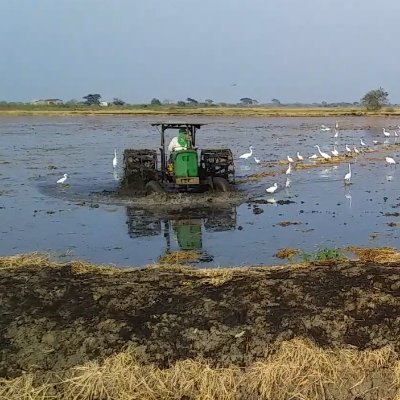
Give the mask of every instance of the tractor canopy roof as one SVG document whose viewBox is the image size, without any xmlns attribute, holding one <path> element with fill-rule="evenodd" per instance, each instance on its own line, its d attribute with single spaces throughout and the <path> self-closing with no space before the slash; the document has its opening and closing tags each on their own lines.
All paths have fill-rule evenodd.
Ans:
<svg viewBox="0 0 400 400">
<path fill-rule="evenodd" d="M 201 127 L 202 126 L 207 124 L 201 123 L 181 122 L 158 122 L 156 123 L 151 123 L 151 126 L 161 127 L 162 130 L 170 129 L 174 129 L 189 128 L 190 131 L 192 127 L 196 129 L 200 129 Z"/>
</svg>

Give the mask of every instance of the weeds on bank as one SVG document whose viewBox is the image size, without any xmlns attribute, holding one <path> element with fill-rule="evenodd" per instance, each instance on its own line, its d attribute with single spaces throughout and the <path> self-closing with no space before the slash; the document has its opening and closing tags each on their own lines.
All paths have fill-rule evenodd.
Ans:
<svg viewBox="0 0 400 400">
<path fill-rule="evenodd" d="M 302 256 L 304 262 L 321 261 L 338 261 L 345 260 L 346 258 L 338 249 L 334 248 L 322 248 L 313 253 L 303 253 Z"/>
</svg>

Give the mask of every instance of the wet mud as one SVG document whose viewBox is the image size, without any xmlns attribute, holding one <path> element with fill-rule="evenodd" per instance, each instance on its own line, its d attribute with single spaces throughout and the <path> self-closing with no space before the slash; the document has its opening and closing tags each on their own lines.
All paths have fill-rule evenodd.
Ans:
<svg viewBox="0 0 400 400">
<path fill-rule="evenodd" d="M 321 262 L 281 267 L 209 270 L 196 270 L 186 267 L 157 266 L 123 272 L 117 269 L 99 268 L 76 262 L 50 266 L 26 262 L 19 268 L 0 268 L 0 376 L 10 378 L 18 376 L 25 372 L 56 372 L 93 360 L 101 360 L 130 344 L 134 346 L 142 362 L 168 367 L 176 361 L 191 358 L 208 361 L 214 366 L 246 366 L 264 357 L 271 345 L 297 337 L 309 338 L 321 347 L 341 346 L 362 349 L 376 349 L 388 345 L 394 346 L 395 351 L 400 352 L 400 261 L 372 262 L 372 258 L 357 261 Z"/>
</svg>

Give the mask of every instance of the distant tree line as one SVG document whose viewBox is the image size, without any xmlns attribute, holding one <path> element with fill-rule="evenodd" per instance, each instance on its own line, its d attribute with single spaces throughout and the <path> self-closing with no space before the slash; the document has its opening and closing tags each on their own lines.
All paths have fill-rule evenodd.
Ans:
<svg viewBox="0 0 400 400">
<path fill-rule="evenodd" d="M 61 100 L 55 104 L 49 101 L 55 99 L 34 101 L 30 103 L 0 101 L 0 107 L 5 108 L 28 106 L 33 106 L 37 107 L 41 105 L 56 107 L 83 107 L 87 106 L 91 107 L 108 106 L 146 107 L 149 105 L 155 107 L 170 106 L 187 107 L 234 107 L 238 106 L 255 107 L 314 107 L 344 108 L 349 107 L 363 107 L 370 111 L 376 111 L 381 109 L 386 106 L 396 106 L 390 104 L 388 98 L 389 94 L 381 86 L 377 89 L 371 90 L 366 93 L 359 102 L 333 102 L 329 103 L 325 101 L 310 103 L 303 103 L 299 102 L 289 103 L 284 103 L 275 97 L 268 103 L 259 103 L 257 100 L 250 97 L 241 97 L 237 103 L 216 102 L 212 99 L 208 98 L 203 101 L 200 101 L 192 97 L 187 97 L 186 100 L 181 100 L 174 102 L 168 99 L 161 100 L 157 98 L 152 98 L 149 104 L 138 104 L 136 105 L 128 104 L 122 99 L 115 97 L 112 102 L 106 102 L 102 101 L 102 96 L 98 93 L 91 93 L 82 97 L 82 102 L 75 99 L 64 102 Z"/>
</svg>

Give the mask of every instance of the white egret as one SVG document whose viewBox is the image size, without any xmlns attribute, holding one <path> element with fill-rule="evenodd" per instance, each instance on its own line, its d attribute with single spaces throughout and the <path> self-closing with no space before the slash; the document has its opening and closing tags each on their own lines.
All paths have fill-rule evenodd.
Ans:
<svg viewBox="0 0 400 400">
<path fill-rule="evenodd" d="M 293 163 L 295 161 L 289 156 L 287 156 L 287 161 L 288 159 L 289 163 Z"/>
<path fill-rule="evenodd" d="M 321 131 L 329 131 L 332 129 L 322 124 L 320 128 Z"/>
<path fill-rule="evenodd" d="M 392 158 L 390 157 L 386 157 L 385 159 L 387 164 L 391 165 L 395 165 L 396 163 L 396 161 Z"/>
<path fill-rule="evenodd" d="M 257 164 L 260 163 L 260 159 L 259 159 L 255 157 L 254 156 L 254 160 Z"/>
<path fill-rule="evenodd" d="M 339 157 L 339 153 L 337 149 L 336 150 L 336 145 L 334 145 L 334 149 L 331 151 L 332 155 L 337 157 L 338 155 Z"/>
<path fill-rule="evenodd" d="M 300 155 L 299 150 L 297 153 L 297 158 L 299 161 L 303 161 L 304 159 L 304 157 Z"/>
<path fill-rule="evenodd" d="M 266 192 L 270 193 L 274 193 L 277 189 L 278 187 L 277 183 L 274 183 L 274 185 L 266 189 Z"/>
<path fill-rule="evenodd" d="M 314 154 L 310 156 L 309 155 L 309 159 L 316 159 L 319 157 L 315 154 Z"/>
<path fill-rule="evenodd" d="M 239 156 L 239 158 L 246 159 L 252 156 L 253 151 L 253 147 L 251 145 L 249 148 L 250 152 L 249 153 L 245 153 Z"/>
<path fill-rule="evenodd" d="M 114 149 L 114 157 L 112 161 L 113 168 L 116 168 L 117 166 L 117 158 L 116 149 Z"/>
<path fill-rule="evenodd" d="M 373 140 L 373 144 L 375 145 L 379 144 L 379 141 L 375 140 Z"/>
<path fill-rule="evenodd" d="M 325 159 L 331 159 L 331 156 L 329 154 L 322 152 L 321 151 L 319 145 L 315 145 L 315 146 L 317 149 L 320 155 Z"/>
<path fill-rule="evenodd" d="M 347 174 L 346 174 L 344 178 L 345 184 L 349 184 L 351 179 L 352 174 L 351 172 L 351 168 L 350 164 L 348 164 L 348 168 L 349 170 Z"/>
<path fill-rule="evenodd" d="M 59 184 L 64 184 L 68 177 L 69 176 L 65 173 L 62 178 L 58 179 L 56 183 Z"/>
<path fill-rule="evenodd" d="M 291 181 L 289 177 L 287 177 L 285 185 L 286 188 L 290 187 L 290 185 Z"/>
<path fill-rule="evenodd" d="M 397 132 L 398 131 L 394 131 L 394 136 L 397 137 L 399 136 Z"/>
<path fill-rule="evenodd" d="M 354 145 L 354 152 L 357 154 L 361 153 L 360 152 Z"/>
<path fill-rule="evenodd" d="M 345 147 L 347 152 L 349 153 L 353 152 L 352 151 L 346 143 L 346 146 Z"/>
<path fill-rule="evenodd" d="M 363 147 L 367 146 L 365 142 L 364 143 L 363 138 L 360 138 L 360 142 L 361 146 L 365 146 Z"/>
<path fill-rule="evenodd" d="M 383 129 L 383 133 L 385 137 L 390 137 L 391 133 L 390 135 L 390 132 L 386 131 L 384 127 Z"/>
<path fill-rule="evenodd" d="M 289 166 L 285 173 L 286 175 L 290 175 L 291 173 L 291 163 L 289 163 Z"/>
<path fill-rule="evenodd" d="M 335 126 L 336 130 L 340 129 L 339 128 L 339 124 L 337 120 Z"/>
</svg>

